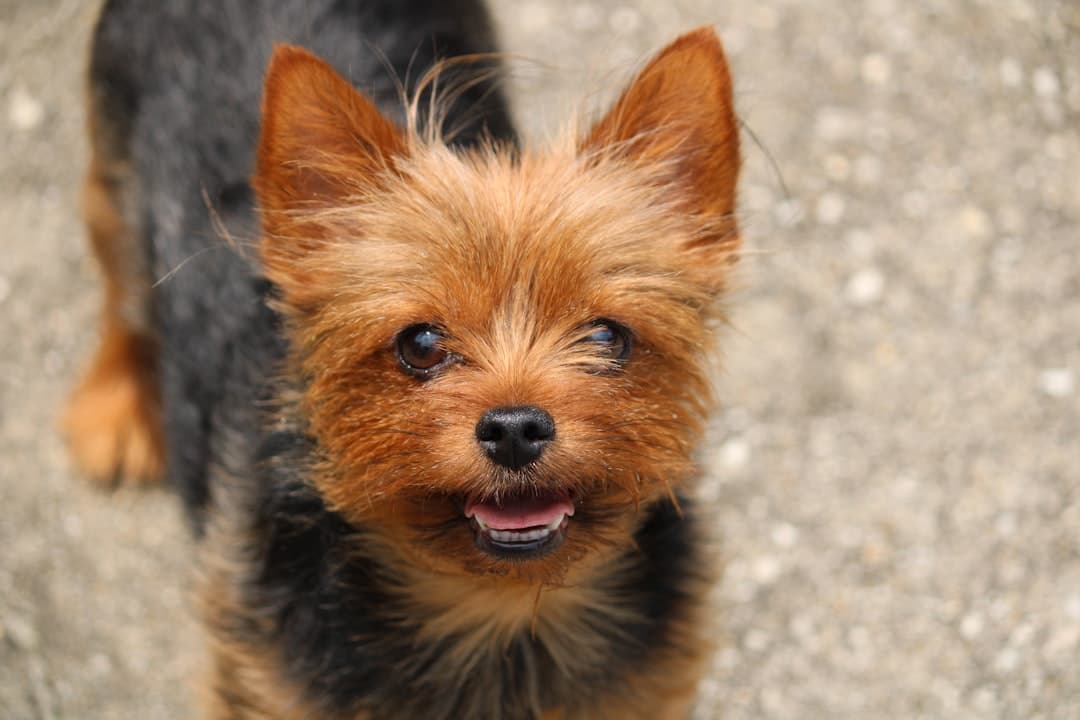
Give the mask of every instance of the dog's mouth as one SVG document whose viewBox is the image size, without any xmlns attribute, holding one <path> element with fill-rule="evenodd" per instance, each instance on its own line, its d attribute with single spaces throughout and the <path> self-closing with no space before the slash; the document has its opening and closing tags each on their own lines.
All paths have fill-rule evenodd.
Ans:
<svg viewBox="0 0 1080 720">
<path fill-rule="evenodd" d="M 482 500 L 471 499 L 466 502 L 464 513 L 472 528 L 477 546 L 483 551 L 500 558 L 522 560 L 539 558 L 561 545 L 564 539 L 567 526 L 575 511 L 574 504 L 568 492 L 553 492 L 540 495 L 504 498 L 497 500 Z"/>
</svg>

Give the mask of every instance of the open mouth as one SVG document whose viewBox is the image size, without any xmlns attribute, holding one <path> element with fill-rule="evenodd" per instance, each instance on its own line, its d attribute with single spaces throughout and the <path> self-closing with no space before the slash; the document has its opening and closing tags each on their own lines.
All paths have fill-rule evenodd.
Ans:
<svg viewBox="0 0 1080 720">
<path fill-rule="evenodd" d="M 570 517 L 574 515 L 574 506 L 569 494 L 564 492 L 525 497 L 505 498 L 495 501 L 468 500 L 465 507 L 465 516 L 470 520 L 478 548 L 498 557 L 513 559 L 535 559 L 551 551 L 562 543 Z"/>
</svg>

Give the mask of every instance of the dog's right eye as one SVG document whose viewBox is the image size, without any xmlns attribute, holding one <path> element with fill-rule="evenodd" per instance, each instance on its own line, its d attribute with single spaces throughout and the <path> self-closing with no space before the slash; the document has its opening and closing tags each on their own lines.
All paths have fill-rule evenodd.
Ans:
<svg viewBox="0 0 1080 720">
<path fill-rule="evenodd" d="M 588 331 L 582 336 L 578 342 L 595 346 L 598 355 L 606 359 L 609 364 L 597 372 L 615 372 L 627 361 L 631 351 L 632 341 L 632 334 L 629 328 L 609 319 L 597 319 L 583 329 Z"/>
<path fill-rule="evenodd" d="M 405 371 L 419 378 L 426 378 L 450 360 L 451 356 L 444 346 L 444 335 L 435 327 L 429 324 L 419 324 L 408 327 L 397 336 L 396 347 L 399 361 Z"/>
</svg>

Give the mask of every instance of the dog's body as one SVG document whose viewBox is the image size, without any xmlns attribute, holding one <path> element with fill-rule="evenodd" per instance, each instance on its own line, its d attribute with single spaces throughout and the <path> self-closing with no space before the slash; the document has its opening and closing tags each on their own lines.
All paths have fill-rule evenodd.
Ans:
<svg viewBox="0 0 1080 720">
<path fill-rule="evenodd" d="M 683 489 L 694 478 L 690 457 L 708 401 L 702 352 L 738 237 L 732 216 L 738 152 L 726 65 L 710 30 L 684 37 L 642 73 L 614 111 L 577 144 L 545 157 L 519 152 L 492 66 L 452 103 L 435 102 L 444 118 L 405 109 L 393 76 L 417 78 L 438 58 L 495 50 L 486 13 L 473 1 L 167 0 L 152 4 L 113 0 L 106 5 L 95 35 L 91 72 L 92 162 L 86 197 L 91 239 L 107 276 L 104 336 L 95 363 L 68 410 L 68 429 L 76 462 L 97 479 L 167 477 L 184 498 L 205 555 L 204 611 L 212 646 L 207 713 L 214 718 L 410 719 L 415 718 L 672 718 L 686 715 L 705 654 L 702 611 L 711 565 Z M 259 115 L 264 73 L 275 42 L 297 42 L 328 60 L 349 82 L 304 50 L 283 48 L 274 54 Z M 442 144 L 435 126 L 456 128 L 453 150 Z M 262 228 L 260 253 L 246 246 Z"/>
</svg>

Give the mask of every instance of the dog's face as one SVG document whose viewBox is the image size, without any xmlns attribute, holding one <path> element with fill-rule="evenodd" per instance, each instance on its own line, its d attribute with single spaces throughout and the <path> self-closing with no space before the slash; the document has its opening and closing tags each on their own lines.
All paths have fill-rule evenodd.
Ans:
<svg viewBox="0 0 1080 720">
<path fill-rule="evenodd" d="M 643 71 L 615 107 L 583 140 L 542 156 L 482 148 L 465 152 L 407 137 L 323 63 L 300 50 L 279 49 L 269 71 L 256 183 L 266 231 L 261 250 L 266 272 L 279 288 L 304 392 L 300 407 L 324 455 L 314 480 L 329 504 L 348 518 L 386 531 L 381 534 L 419 562 L 459 572 L 505 575 L 556 584 L 591 550 L 627 544 L 643 508 L 668 493 L 691 472 L 691 456 L 708 404 L 707 357 L 716 297 L 723 289 L 738 240 L 733 216 L 738 147 L 726 67 L 712 31 L 698 31 L 679 40 Z"/>
</svg>

